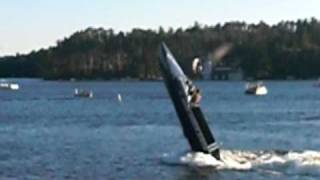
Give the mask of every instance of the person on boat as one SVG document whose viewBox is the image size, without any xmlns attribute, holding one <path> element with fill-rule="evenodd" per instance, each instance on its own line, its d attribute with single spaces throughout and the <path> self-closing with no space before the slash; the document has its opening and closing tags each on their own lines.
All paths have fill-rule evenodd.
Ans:
<svg viewBox="0 0 320 180">
<path fill-rule="evenodd" d="M 192 85 L 190 80 L 186 80 L 185 85 L 186 83 L 186 94 L 188 94 Z"/>
<path fill-rule="evenodd" d="M 185 85 L 186 83 L 186 87 L 185 92 L 187 96 L 187 101 L 190 102 L 192 97 L 192 91 L 194 90 L 194 86 L 192 84 L 190 80 L 186 80 Z"/>
<path fill-rule="evenodd" d="M 199 106 L 201 99 L 201 97 L 200 90 L 193 85 L 190 80 L 186 80 L 185 83 L 186 86 L 185 89 L 187 97 L 187 102 L 190 103 L 195 106 Z"/>
<path fill-rule="evenodd" d="M 201 99 L 202 97 L 199 89 L 198 88 L 193 91 L 192 92 L 191 98 L 191 102 L 193 106 L 199 106 L 200 104 Z"/>
</svg>

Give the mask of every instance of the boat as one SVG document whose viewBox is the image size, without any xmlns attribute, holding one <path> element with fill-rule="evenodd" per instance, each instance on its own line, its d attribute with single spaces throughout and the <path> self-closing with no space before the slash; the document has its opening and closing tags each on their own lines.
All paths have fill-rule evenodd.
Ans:
<svg viewBox="0 0 320 180">
<path fill-rule="evenodd" d="M 246 84 L 246 88 L 245 93 L 251 95 L 265 95 L 269 92 L 268 91 L 266 87 L 263 83 L 264 82 L 259 81 L 261 82 L 252 83 L 248 83 Z"/>
<path fill-rule="evenodd" d="M 320 78 L 318 78 L 316 82 L 313 83 L 313 86 L 316 87 L 320 87 Z"/>
<path fill-rule="evenodd" d="M 192 151 L 196 152 L 200 152 L 212 155 L 215 159 L 220 160 L 220 150 L 216 141 L 211 131 L 204 115 L 201 109 L 199 101 L 199 94 L 196 98 L 190 97 L 191 95 L 189 91 L 197 92 L 193 90 L 200 90 L 193 83 L 184 73 L 180 67 L 169 49 L 165 43 L 162 43 L 160 49 L 160 58 L 159 62 L 160 68 L 166 88 L 174 106 L 176 112 L 182 128 L 184 135 L 188 141 Z M 195 99 L 193 103 L 193 99 Z"/>
<path fill-rule="evenodd" d="M 94 92 L 90 91 L 79 89 L 76 88 L 74 91 L 74 95 L 75 97 L 79 97 L 92 98 L 93 97 L 93 93 Z"/>
<path fill-rule="evenodd" d="M 20 86 L 19 88 L 19 84 L 15 83 L 5 82 L 6 81 L 1 81 L 0 84 L 0 89 L 9 90 L 19 90 Z"/>
</svg>

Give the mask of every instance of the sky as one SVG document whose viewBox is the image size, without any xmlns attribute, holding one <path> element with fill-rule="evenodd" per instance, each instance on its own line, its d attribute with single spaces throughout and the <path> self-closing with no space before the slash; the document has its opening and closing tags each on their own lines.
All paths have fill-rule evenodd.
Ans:
<svg viewBox="0 0 320 180">
<path fill-rule="evenodd" d="M 2 0 L 0 3 L 0 56 L 29 53 L 31 51 L 56 45 L 57 41 L 69 36 L 76 31 L 82 30 L 88 27 L 102 27 L 106 29 L 111 28 L 117 31 L 129 31 L 133 28 L 153 29 L 156 30 L 161 26 L 167 29 L 171 27 L 175 29 L 180 27 L 185 28 L 193 25 L 196 20 L 199 24 L 213 25 L 230 21 L 244 21 L 248 23 L 256 23 L 263 21 L 269 24 L 275 24 L 283 20 L 294 20 L 314 17 L 320 20 L 320 0 L 209 0 L 123 0 L 20 0 Z"/>
</svg>

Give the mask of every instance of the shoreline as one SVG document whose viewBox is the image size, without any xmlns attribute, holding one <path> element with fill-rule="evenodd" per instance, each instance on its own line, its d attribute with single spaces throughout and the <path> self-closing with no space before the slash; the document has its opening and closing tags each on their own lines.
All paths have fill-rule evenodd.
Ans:
<svg viewBox="0 0 320 180">
<path fill-rule="evenodd" d="M 49 81 L 68 82 L 161 82 L 164 80 L 160 79 L 137 79 L 133 78 L 127 79 L 103 79 L 99 78 L 95 79 L 50 79 L 40 78 L 20 77 L 0 77 L 0 81 L 8 81 L 27 80 L 33 80 L 46 81 L 51 82 Z M 317 81 L 320 79 L 315 78 L 313 79 L 260 79 L 254 80 L 250 79 L 236 80 L 210 80 L 196 79 L 192 79 L 193 81 L 200 82 L 245 82 L 264 81 L 268 82 L 272 81 L 277 82 L 285 81 L 289 82 L 302 81 Z"/>
</svg>

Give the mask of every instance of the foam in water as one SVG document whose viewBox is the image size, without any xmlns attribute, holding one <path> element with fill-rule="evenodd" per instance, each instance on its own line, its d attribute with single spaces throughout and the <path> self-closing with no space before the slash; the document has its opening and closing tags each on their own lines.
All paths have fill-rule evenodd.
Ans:
<svg viewBox="0 0 320 180">
<path fill-rule="evenodd" d="M 221 161 L 217 160 L 211 155 L 200 152 L 187 152 L 182 155 L 166 154 L 163 157 L 164 162 L 173 165 L 185 165 L 193 167 L 210 167 L 214 168 L 218 170 L 242 170 L 240 171 L 253 170 L 276 174 L 301 175 L 320 175 L 320 152 L 314 151 L 293 152 L 275 151 L 249 151 L 227 150 L 221 150 Z"/>
</svg>

